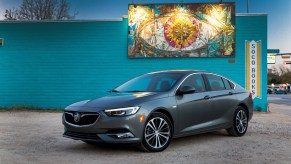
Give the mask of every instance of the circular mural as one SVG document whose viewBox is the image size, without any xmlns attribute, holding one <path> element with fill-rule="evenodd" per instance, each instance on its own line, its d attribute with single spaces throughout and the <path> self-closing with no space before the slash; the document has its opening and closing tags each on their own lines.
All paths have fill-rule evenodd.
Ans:
<svg viewBox="0 0 291 164">
<path fill-rule="evenodd" d="M 196 18 L 191 17 L 183 16 L 184 17 L 174 16 L 170 18 L 169 19 L 164 27 L 164 35 L 166 40 L 169 44 L 171 46 L 175 48 L 185 48 L 189 46 L 194 42 L 196 41 L 197 36 L 199 33 L 198 25 L 195 19 Z"/>
</svg>

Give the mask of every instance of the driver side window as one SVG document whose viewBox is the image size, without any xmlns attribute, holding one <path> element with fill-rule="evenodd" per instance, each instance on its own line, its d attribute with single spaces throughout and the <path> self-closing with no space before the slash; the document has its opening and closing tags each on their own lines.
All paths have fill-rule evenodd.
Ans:
<svg viewBox="0 0 291 164">
<path fill-rule="evenodd" d="M 181 87 L 186 86 L 190 86 L 194 88 L 195 88 L 196 91 L 194 92 L 199 93 L 197 92 L 202 92 L 206 91 L 204 82 L 203 78 L 201 74 L 195 74 L 190 76 L 182 83 Z"/>
</svg>

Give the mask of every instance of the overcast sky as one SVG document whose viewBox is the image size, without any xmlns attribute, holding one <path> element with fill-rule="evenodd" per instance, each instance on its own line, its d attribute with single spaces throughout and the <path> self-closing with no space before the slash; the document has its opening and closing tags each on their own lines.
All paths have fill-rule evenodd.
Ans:
<svg viewBox="0 0 291 164">
<path fill-rule="evenodd" d="M 291 52 L 291 0 L 250 0 L 250 13 L 268 13 L 268 48 L 276 49 L 280 49 L 281 53 Z M 76 19 L 101 19 L 120 18 L 124 15 L 127 15 L 127 10 L 128 4 L 134 2 L 131 0 L 67 0 L 71 5 L 71 11 L 77 11 L 78 13 Z M 4 19 L 5 9 L 9 8 L 18 7 L 22 0 L 0 0 L 0 20 Z M 236 13 L 246 13 L 246 0 L 223 0 L 223 2 L 232 1 L 236 2 Z M 180 3 L 182 0 L 134 0 L 135 3 Z M 218 0 L 184 0 L 185 3 L 198 2 L 218 2 Z"/>
</svg>

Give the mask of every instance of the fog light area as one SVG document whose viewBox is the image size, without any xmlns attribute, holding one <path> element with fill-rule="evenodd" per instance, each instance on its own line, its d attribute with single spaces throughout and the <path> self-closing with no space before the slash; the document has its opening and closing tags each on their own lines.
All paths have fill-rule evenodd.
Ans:
<svg viewBox="0 0 291 164">
<path fill-rule="evenodd" d="M 124 133 L 116 134 L 115 136 L 118 138 L 132 138 L 135 136 L 130 132 L 126 132 L 128 133 Z"/>
</svg>

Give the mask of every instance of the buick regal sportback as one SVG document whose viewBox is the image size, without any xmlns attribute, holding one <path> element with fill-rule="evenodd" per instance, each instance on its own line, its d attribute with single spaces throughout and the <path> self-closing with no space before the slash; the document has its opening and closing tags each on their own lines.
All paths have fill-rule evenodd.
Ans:
<svg viewBox="0 0 291 164">
<path fill-rule="evenodd" d="M 253 105 L 252 94 L 231 80 L 219 75 L 209 72 L 189 70 L 173 70 L 171 71 L 164 71 L 145 74 L 128 81 L 116 88 L 110 91 L 109 95 L 98 99 L 81 101 L 66 107 L 63 116 L 63 122 L 65 129 L 63 136 L 69 138 L 77 140 L 81 140 L 87 143 L 103 142 L 112 143 L 137 143 L 142 148 L 147 151 L 155 152 L 162 151 L 167 148 L 173 138 L 181 137 L 190 135 L 224 129 L 232 136 L 242 136 L 247 132 L 248 124 L 253 114 Z"/>
</svg>

